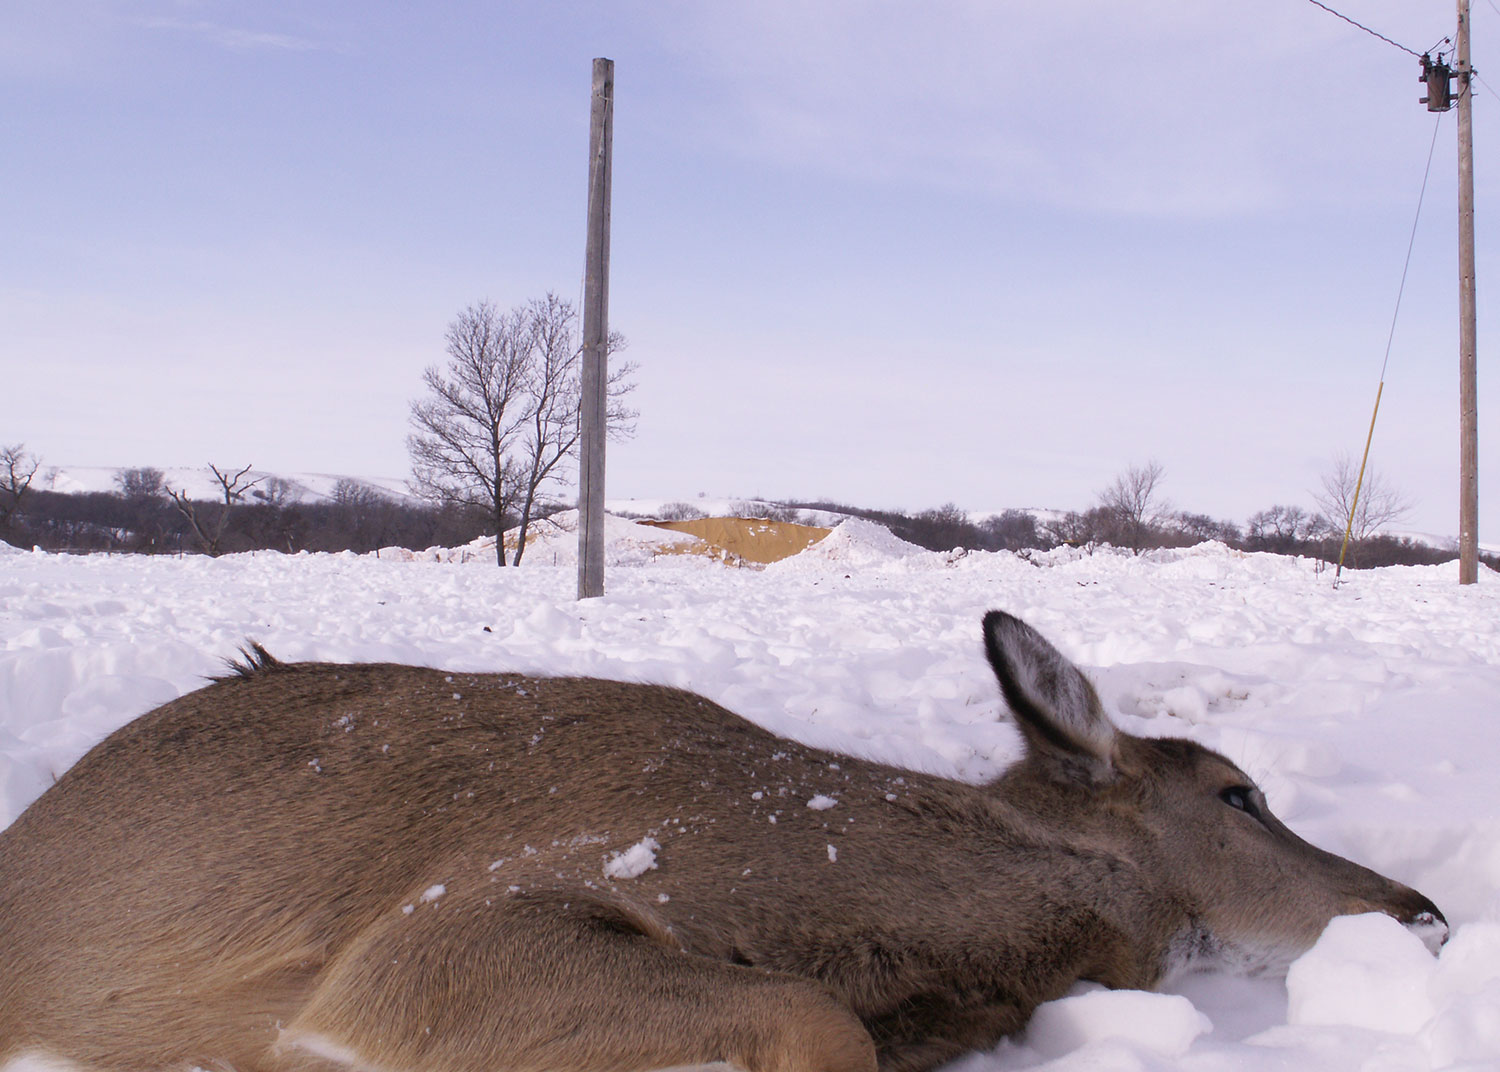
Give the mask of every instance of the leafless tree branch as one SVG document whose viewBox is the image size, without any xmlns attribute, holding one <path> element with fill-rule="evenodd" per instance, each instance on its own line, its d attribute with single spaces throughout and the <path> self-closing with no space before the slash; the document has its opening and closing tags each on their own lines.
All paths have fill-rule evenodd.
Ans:
<svg viewBox="0 0 1500 1072">
<path fill-rule="evenodd" d="M 1098 506 L 1104 510 L 1116 527 L 1120 538 L 1138 555 L 1146 548 L 1157 519 L 1169 510 L 1168 504 L 1159 497 L 1159 488 L 1164 475 L 1164 466 L 1154 458 L 1143 465 L 1132 465 L 1116 476 L 1114 480 L 1098 497 Z"/>
<path fill-rule="evenodd" d="M 222 544 L 228 528 L 233 506 L 243 500 L 245 493 L 265 478 L 246 479 L 254 465 L 248 465 L 234 473 L 210 463 L 208 467 L 222 491 L 223 504 L 210 504 L 190 499 L 185 491 L 169 488 L 165 489 L 175 508 L 189 525 L 201 549 L 211 557 L 217 557 L 222 551 Z"/>
<path fill-rule="evenodd" d="M 0 447 L 0 530 L 7 526 L 12 515 L 18 510 L 40 467 L 40 458 L 26 451 L 24 442 Z"/>
<path fill-rule="evenodd" d="M 1329 526 L 1341 537 L 1348 526 L 1351 539 L 1357 542 L 1365 540 L 1387 525 L 1399 521 L 1409 513 L 1412 505 L 1411 500 L 1387 482 L 1372 466 L 1366 468 L 1362 488 L 1359 483 L 1360 465 L 1345 452 L 1340 452 L 1321 477 L 1321 489 L 1313 492 L 1314 501 L 1327 519 Z"/>
<path fill-rule="evenodd" d="M 502 314 L 486 301 L 468 307 L 450 324 L 446 336 L 448 363 L 426 369 L 423 379 L 428 395 L 412 403 L 407 444 L 413 467 L 413 491 L 433 501 L 485 509 L 497 533 L 497 564 L 506 565 L 501 535 L 509 518 L 519 516 L 520 536 L 512 564 L 521 562 L 527 532 L 547 484 L 564 479 L 578 451 L 581 367 L 576 312 L 568 301 L 551 292 Z M 635 365 L 629 362 L 610 375 L 610 431 L 613 436 L 631 435 L 637 414 L 620 401 L 634 388 Z M 624 337 L 611 332 L 610 351 L 625 347 Z"/>
</svg>

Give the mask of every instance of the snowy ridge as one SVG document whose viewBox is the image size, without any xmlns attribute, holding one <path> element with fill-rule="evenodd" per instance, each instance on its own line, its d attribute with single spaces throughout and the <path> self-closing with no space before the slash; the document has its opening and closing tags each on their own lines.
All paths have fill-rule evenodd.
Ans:
<svg viewBox="0 0 1500 1072">
<path fill-rule="evenodd" d="M 606 513 L 604 521 L 606 548 L 605 554 L 606 566 L 640 566 L 662 555 L 699 553 L 707 550 L 703 540 L 684 533 L 644 525 Z M 522 556 L 523 565 L 571 566 L 576 569 L 578 558 L 578 512 L 574 509 L 532 522 L 529 527 L 526 549 Z M 473 561 L 495 562 L 495 538 L 488 535 L 456 549 L 437 547 L 415 552 L 399 547 L 382 548 L 375 556 L 400 561 L 463 563 Z M 519 530 L 514 528 L 505 533 L 508 561 L 512 557 Z"/>
<path fill-rule="evenodd" d="M 394 556 L 243 554 L 217 559 L 12 553 L 0 558 L 0 823 L 7 823 L 99 738 L 155 705 L 201 685 L 250 637 L 284 660 L 391 660 L 460 669 L 594 675 L 688 687 L 772 729 L 814 744 L 979 781 L 1016 758 L 1019 744 L 982 655 L 977 622 L 987 608 L 1022 615 L 1090 671 L 1107 710 L 1130 733 L 1186 735 L 1225 752 L 1258 779 L 1278 814 L 1303 836 L 1423 890 L 1445 910 L 1455 933 L 1438 960 L 1382 916 L 1345 919 L 1295 965 L 1289 981 L 1190 975 L 1162 995 L 1083 988 L 1041 1009 L 1025 1034 L 950 1066 L 963 1072 L 997 1072 L 1041 1066 L 1127 1072 L 1418 1070 L 1500 1068 L 1500 736 L 1494 729 L 1500 686 L 1500 577 L 1484 569 L 1479 586 L 1458 587 L 1455 564 L 1346 573 L 1338 590 L 1320 563 L 1209 546 L 1153 553 L 935 554 L 911 548 L 853 521 L 802 554 L 759 572 L 642 548 L 672 535 L 621 521 L 611 528 L 606 597 L 579 604 L 566 524 L 544 534 L 521 568 L 497 568 L 488 553 Z M 647 845 L 618 868 L 648 868 Z"/>
<path fill-rule="evenodd" d="M 350 481 L 373 490 L 388 498 L 400 501 L 412 498 L 404 480 L 392 477 L 356 477 L 333 474 L 309 473 L 279 473 L 253 468 L 245 477 L 245 481 L 259 481 L 247 496 L 247 501 L 255 501 L 255 490 L 263 491 L 272 479 L 283 481 L 291 501 L 324 501 L 332 498 L 336 486 L 341 481 Z M 120 467 L 43 466 L 36 476 L 35 488 L 69 494 L 118 491 L 117 477 L 126 470 Z M 165 487 L 180 492 L 195 500 L 222 501 L 223 489 L 207 466 L 161 468 Z M 239 470 L 237 466 L 228 471 L 231 476 Z"/>
</svg>

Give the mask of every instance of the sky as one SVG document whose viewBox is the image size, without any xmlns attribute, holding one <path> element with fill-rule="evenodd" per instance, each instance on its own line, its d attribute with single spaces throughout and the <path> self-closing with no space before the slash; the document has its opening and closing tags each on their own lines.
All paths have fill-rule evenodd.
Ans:
<svg viewBox="0 0 1500 1072">
<path fill-rule="evenodd" d="M 23 443 L 49 466 L 250 465 L 274 471 L 405 477 L 409 409 L 456 313 L 483 298 L 505 308 L 552 291 L 577 302 L 582 288 L 591 58 L 616 61 L 609 319 L 638 365 L 638 434 L 609 448 L 609 498 L 774 497 L 892 508 L 1085 508 L 1125 466 L 1158 459 L 1173 506 L 1239 522 L 1274 503 L 1313 506 L 1312 491 L 1337 454 L 1362 451 L 1388 340 L 1392 340 L 1371 464 L 1415 503 L 1404 527 L 1442 535 L 1458 531 L 1456 122 L 1425 111 L 1415 57 L 1454 31 L 1448 0 L 1345 0 L 1331 6 L 1396 42 L 1388 44 L 1303 0 L 1094 0 L 1044 5 L 1006 0 L 535 3 L 173 0 L 5 0 L 0 26 L 0 443 Z M 1475 99 L 1482 540 L 1500 534 L 1500 495 L 1484 491 L 1500 466 L 1489 293 L 1500 96 L 1482 84 Z M 1481 77 L 1500 50 L 1500 7 L 1475 0 L 1473 56 Z M 1430 147 L 1434 154 L 1394 336 L 1391 323 Z"/>
</svg>

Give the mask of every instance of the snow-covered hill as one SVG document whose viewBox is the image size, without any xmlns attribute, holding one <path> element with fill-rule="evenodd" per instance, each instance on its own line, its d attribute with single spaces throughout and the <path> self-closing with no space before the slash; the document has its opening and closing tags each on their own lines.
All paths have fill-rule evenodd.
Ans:
<svg viewBox="0 0 1500 1072">
<path fill-rule="evenodd" d="M 391 477 L 358 477 L 335 474 L 303 473 L 280 473 L 252 468 L 242 482 L 256 482 L 246 499 L 254 502 L 257 490 L 263 495 L 273 479 L 282 482 L 288 500 L 316 502 L 332 498 L 336 486 L 342 481 L 351 481 L 393 499 L 403 500 L 411 497 L 404 479 Z M 125 469 L 120 467 L 44 466 L 38 472 L 34 486 L 40 489 L 72 494 L 92 492 L 115 492 L 119 490 L 118 477 Z M 207 466 L 161 468 L 164 486 L 198 500 L 222 500 L 223 489 Z M 239 471 L 235 467 L 227 472 L 231 477 Z"/>
</svg>

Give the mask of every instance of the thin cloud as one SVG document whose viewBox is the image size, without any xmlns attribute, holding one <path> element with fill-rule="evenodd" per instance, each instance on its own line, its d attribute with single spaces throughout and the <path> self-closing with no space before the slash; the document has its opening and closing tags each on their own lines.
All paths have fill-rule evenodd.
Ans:
<svg viewBox="0 0 1500 1072">
<path fill-rule="evenodd" d="M 147 28 L 195 35 L 220 46 L 238 51 L 270 50 L 293 51 L 320 51 L 324 47 L 309 39 L 287 34 L 253 30 L 223 25 L 206 20 L 188 20 L 164 17 L 142 19 L 139 24 Z"/>
<path fill-rule="evenodd" d="M 1286 80 L 1288 65 L 1316 71 L 1333 44 L 1350 49 L 1343 71 L 1357 63 L 1377 67 L 1386 84 L 1409 96 L 1404 57 L 1344 40 L 1342 22 L 1306 20 L 1290 38 L 1284 22 L 1272 26 L 1247 9 L 1185 7 L 1177 0 L 1145 0 L 1122 11 L 1114 0 L 1024 8 L 965 0 L 935 0 L 919 9 L 893 2 L 861 3 L 766 0 L 737 8 L 669 3 L 658 28 L 682 64 L 698 70 L 708 89 L 695 125 L 727 151 L 798 168 L 929 187 L 968 189 L 1065 209 L 1137 216 L 1230 216 L 1303 206 L 1320 196 L 1304 176 L 1330 170 L 1382 173 L 1393 132 L 1384 106 L 1332 87 L 1316 98 L 1305 90 L 1306 79 Z M 1365 131 L 1356 160 L 1327 136 L 1332 113 L 1343 128 Z"/>
</svg>

